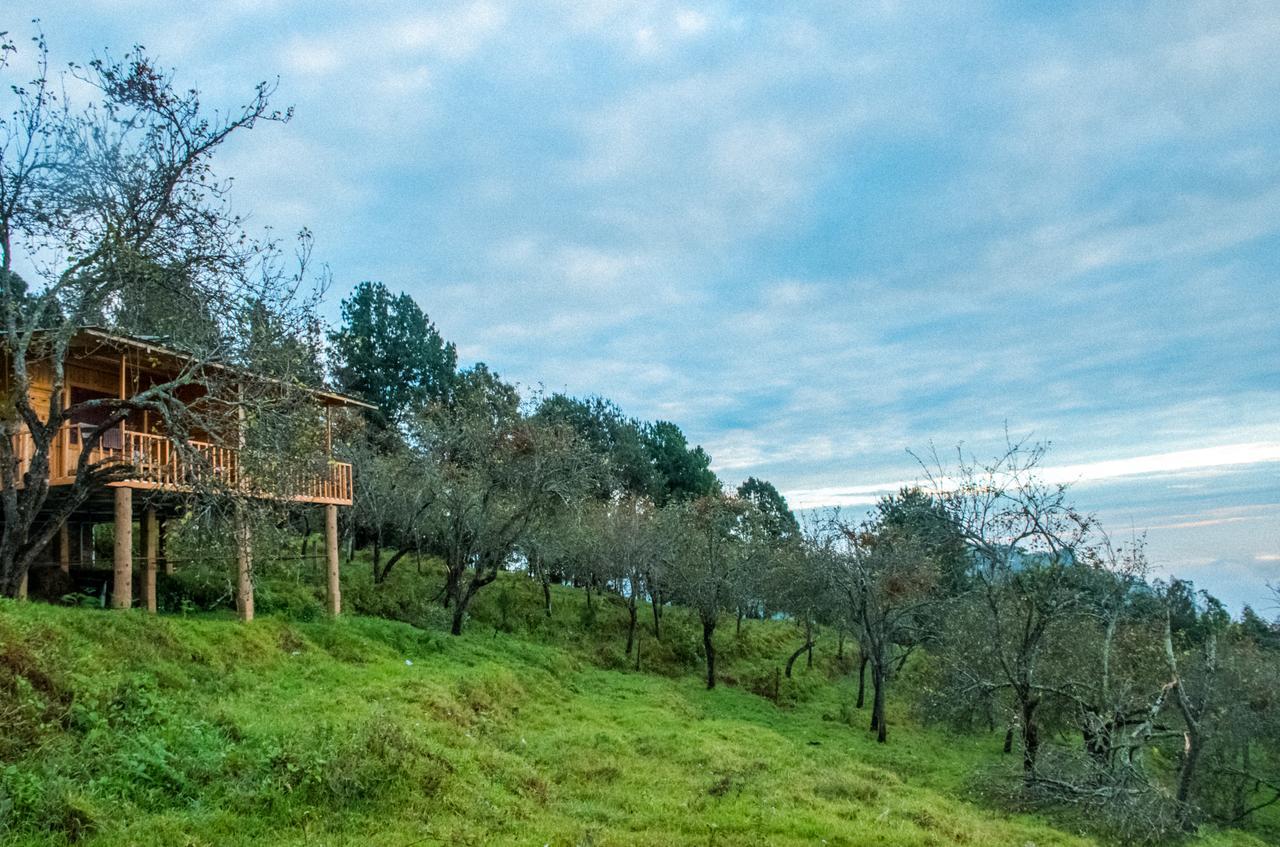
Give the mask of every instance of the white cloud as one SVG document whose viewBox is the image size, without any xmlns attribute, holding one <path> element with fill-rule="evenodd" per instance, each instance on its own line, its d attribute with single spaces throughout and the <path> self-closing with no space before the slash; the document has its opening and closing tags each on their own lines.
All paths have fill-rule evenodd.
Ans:
<svg viewBox="0 0 1280 847">
<path fill-rule="evenodd" d="M 710 22 L 706 15 L 698 11 L 690 9 L 681 9 L 676 12 L 675 19 L 676 26 L 680 33 L 687 35 L 695 35 L 700 34 L 706 30 Z"/>
</svg>

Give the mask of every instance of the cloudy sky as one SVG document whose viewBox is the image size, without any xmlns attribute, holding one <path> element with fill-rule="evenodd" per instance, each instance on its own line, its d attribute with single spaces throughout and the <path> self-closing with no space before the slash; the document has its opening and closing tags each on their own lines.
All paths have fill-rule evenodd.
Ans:
<svg viewBox="0 0 1280 847">
<path fill-rule="evenodd" d="M 578 0 L 571 2 L 216 2 L 18 2 L 0 25 L 24 38 L 37 15 L 60 62 L 142 43 L 214 103 L 231 104 L 259 79 L 279 77 L 278 103 L 297 107 L 291 124 L 257 129 L 225 150 L 220 170 L 236 179 L 239 207 L 284 232 L 308 225 L 335 278 L 329 311 L 354 283 L 373 278 L 413 294 L 467 361 L 483 360 L 522 385 L 611 397 L 634 416 L 673 419 L 709 450 L 727 483 L 755 474 L 773 480 L 797 506 L 864 505 L 887 487 L 917 476 L 910 450 L 956 446 L 991 456 L 1009 431 L 1052 442 L 1051 474 L 1078 482 L 1076 497 L 1119 534 L 1147 530 L 1156 566 L 1192 579 L 1232 603 L 1266 605 L 1264 582 L 1280 577 L 1280 7 L 1274 2 L 675 3 Z"/>
</svg>

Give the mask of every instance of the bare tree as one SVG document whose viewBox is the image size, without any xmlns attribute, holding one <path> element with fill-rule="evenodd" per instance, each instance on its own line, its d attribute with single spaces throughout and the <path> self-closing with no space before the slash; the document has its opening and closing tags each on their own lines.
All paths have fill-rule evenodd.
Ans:
<svg viewBox="0 0 1280 847">
<path fill-rule="evenodd" d="M 751 506 L 745 501 L 720 495 L 709 495 L 688 503 L 676 503 L 669 506 L 670 531 L 674 533 L 675 550 L 668 571 L 674 597 L 694 609 L 701 623 L 707 688 L 714 688 L 716 683 L 714 636 L 721 614 L 735 608 L 736 591 L 734 582 L 741 559 L 740 521 Z"/>
<path fill-rule="evenodd" d="M 660 523 L 657 506 L 648 498 L 625 495 L 597 506 L 595 524 L 598 532 L 599 569 L 625 603 L 628 615 L 628 623 L 625 653 L 630 656 L 635 646 L 638 624 L 639 599 L 646 593 L 646 577 L 670 558 L 671 544 Z"/>
<path fill-rule="evenodd" d="M 131 416 L 145 412 L 162 423 L 174 447 L 192 467 L 205 461 L 189 444 L 191 432 L 248 434 L 270 442 L 273 406 L 304 378 L 298 353 L 314 325 L 304 283 L 310 240 L 304 239 L 297 273 L 284 273 L 276 242 L 251 238 L 229 206 L 230 183 L 215 176 L 211 157 L 227 138 L 262 121 L 284 121 L 290 114 L 269 107 L 273 86 L 260 82 L 245 105 L 228 113 L 205 109 L 196 91 L 182 89 L 139 48 L 119 59 L 99 58 L 58 75 L 50 72 L 44 36 L 33 38 L 39 69 L 33 81 L 12 86 L 12 109 L 0 119 L 0 339 L 9 380 L 0 426 L 0 593 L 14 595 L 33 562 L 65 521 L 96 489 L 133 473 L 127 462 L 95 451 L 105 435 Z M 208 325 L 208 332 L 191 334 L 178 373 L 162 381 L 130 383 L 120 397 L 71 401 L 64 363 L 84 324 L 113 324 L 126 312 L 141 280 L 161 280 Z M 49 498 L 51 459 L 60 432 L 76 418 L 95 421 L 85 429 L 71 484 L 53 504 Z M 249 450 L 244 461 L 260 456 L 262 486 L 285 457 Z M 95 99 L 84 105 L 67 99 L 67 74 Z M 15 44 L 0 41 L 0 69 L 11 75 Z M 248 368 L 274 370 L 271 380 L 247 380 Z M 38 383 L 49 387 L 48 402 L 36 402 L 32 389 Z M 190 403 L 192 386 L 200 386 L 204 401 Z M 280 344 L 286 334 L 301 343 Z"/>
<path fill-rule="evenodd" d="M 881 519 L 853 525 L 841 520 L 837 514 L 832 517 L 832 527 L 843 546 L 832 551 L 836 585 L 843 602 L 847 623 L 857 634 L 862 658 L 870 668 L 872 685 L 872 711 L 870 727 L 881 744 L 887 741 L 886 694 L 889 682 L 919 640 L 923 611 L 935 601 L 938 567 L 919 537 Z"/>
<path fill-rule="evenodd" d="M 576 499 L 590 482 L 590 461 L 570 429 L 531 420 L 520 412 L 518 394 L 481 366 L 463 374 L 453 402 L 437 405 L 417 421 L 414 439 L 425 461 L 432 464 L 430 476 L 436 485 L 422 519 L 424 546 L 444 560 L 446 572 L 445 605 L 452 609 L 452 633 L 460 636 L 469 604 L 477 592 L 494 581 L 537 521 L 560 504 Z"/>
<path fill-rule="evenodd" d="M 955 469 L 948 471 L 935 454 L 931 463 L 921 462 L 934 494 L 944 504 L 956 530 L 970 551 L 976 598 L 983 609 L 982 632 L 965 634 L 976 641 L 956 665 L 969 693 L 987 697 L 1004 690 L 1013 695 L 1023 752 L 1023 767 L 1028 780 L 1034 777 L 1041 740 L 1038 711 L 1047 696 L 1071 695 L 1072 682 L 1047 678 L 1042 660 L 1056 633 L 1081 606 L 1084 596 L 1081 577 L 1088 566 L 1078 555 L 1092 528 L 1092 518 L 1077 511 L 1068 499 L 1066 485 L 1046 483 L 1037 474 L 1046 448 L 1010 440 L 1003 454 L 987 465 L 959 455 Z"/>
</svg>

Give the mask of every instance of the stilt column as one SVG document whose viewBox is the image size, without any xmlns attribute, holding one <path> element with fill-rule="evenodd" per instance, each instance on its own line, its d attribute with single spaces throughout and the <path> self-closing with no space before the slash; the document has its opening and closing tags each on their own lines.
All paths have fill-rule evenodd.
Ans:
<svg viewBox="0 0 1280 847">
<path fill-rule="evenodd" d="M 113 609 L 127 609 L 131 607 L 132 595 L 132 489 L 125 487 L 119 487 L 114 489 L 114 574 L 111 605 Z"/>
<path fill-rule="evenodd" d="M 252 533 L 248 517 L 243 506 L 237 504 L 235 512 L 235 532 L 237 567 L 237 610 L 240 619 L 246 623 L 254 619 L 254 595 L 252 571 Z"/>
<path fill-rule="evenodd" d="M 327 591 L 328 609 L 330 614 L 336 616 L 341 613 L 341 592 L 339 574 L 338 530 L 337 513 L 337 505 L 325 505 L 325 540 L 327 571 Z"/>
</svg>

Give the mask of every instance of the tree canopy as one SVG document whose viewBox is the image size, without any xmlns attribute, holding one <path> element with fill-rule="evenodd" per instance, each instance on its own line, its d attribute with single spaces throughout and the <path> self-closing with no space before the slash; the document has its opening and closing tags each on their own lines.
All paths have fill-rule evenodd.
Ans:
<svg viewBox="0 0 1280 847">
<path fill-rule="evenodd" d="M 333 371 L 340 389 L 378 406 L 375 422 L 384 427 L 401 426 L 414 409 L 424 404 L 447 399 L 455 383 L 457 362 L 456 347 L 443 339 L 430 319 L 407 293 L 392 294 L 383 283 L 366 281 L 359 284 L 341 306 L 342 324 L 330 336 L 334 356 Z"/>
</svg>

